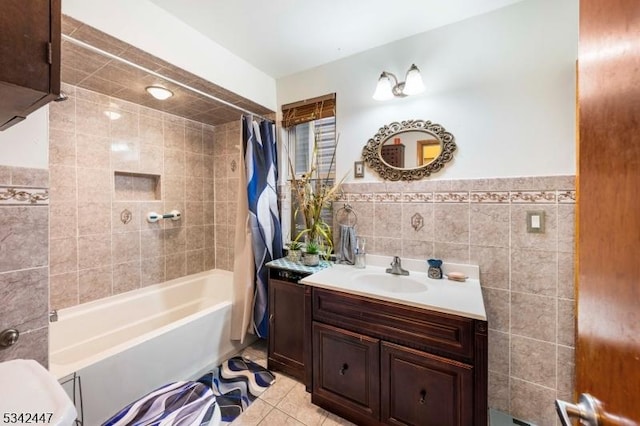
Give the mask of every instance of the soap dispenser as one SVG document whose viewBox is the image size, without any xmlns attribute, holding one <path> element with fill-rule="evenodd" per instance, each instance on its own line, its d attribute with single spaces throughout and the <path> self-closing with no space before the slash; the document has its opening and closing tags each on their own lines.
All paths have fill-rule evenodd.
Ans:
<svg viewBox="0 0 640 426">
<path fill-rule="evenodd" d="M 443 262 L 441 261 L 443 260 L 435 259 L 428 259 L 427 262 L 429 264 L 428 273 L 428 277 L 432 279 L 442 279 L 443 275 L 441 267 Z"/>
<path fill-rule="evenodd" d="M 366 253 L 365 248 L 366 240 L 361 237 L 356 237 L 355 258 L 355 268 L 362 269 L 366 268 Z"/>
</svg>

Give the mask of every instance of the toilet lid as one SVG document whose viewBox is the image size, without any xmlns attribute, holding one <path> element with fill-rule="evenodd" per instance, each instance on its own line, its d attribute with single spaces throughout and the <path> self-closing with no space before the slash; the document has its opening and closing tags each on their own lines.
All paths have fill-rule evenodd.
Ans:
<svg viewBox="0 0 640 426">
<path fill-rule="evenodd" d="M 0 411 L 5 416 L 9 416 L 8 421 L 15 424 L 45 424 L 59 426 L 67 426 L 72 425 L 78 414 L 71 400 L 58 382 L 44 367 L 34 360 L 17 359 L 0 363 Z"/>
</svg>

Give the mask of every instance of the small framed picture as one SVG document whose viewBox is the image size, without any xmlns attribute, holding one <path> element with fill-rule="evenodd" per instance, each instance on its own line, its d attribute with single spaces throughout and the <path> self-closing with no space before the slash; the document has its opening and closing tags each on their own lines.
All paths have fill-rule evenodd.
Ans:
<svg viewBox="0 0 640 426">
<path fill-rule="evenodd" d="M 354 164 L 354 178 L 363 178 L 364 176 L 364 162 L 362 161 L 355 161 Z"/>
</svg>

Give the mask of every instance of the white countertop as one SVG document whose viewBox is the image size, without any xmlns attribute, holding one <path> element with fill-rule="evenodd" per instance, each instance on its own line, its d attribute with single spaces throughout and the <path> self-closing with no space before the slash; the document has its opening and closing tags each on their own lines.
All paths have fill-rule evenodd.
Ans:
<svg viewBox="0 0 640 426">
<path fill-rule="evenodd" d="M 479 279 L 479 268 L 473 265 L 443 264 L 442 268 L 444 273 L 456 271 L 465 273 L 469 278 L 464 282 L 457 282 L 446 279 L 430 279 L 427 275 L 426 261 L 402 260 L 402 267 L 411 271 L 409 276 L 388 275 L 385 271 L 391 261 L 391 257 L 367 255 L 367 266 L 363 269 L 357 269 L 353 266 L 337 264 L 303 278 L 300 283 L 307 285 L 354 294 L 460 316 L 486 321 L 486 314 Z"/>
</svg>

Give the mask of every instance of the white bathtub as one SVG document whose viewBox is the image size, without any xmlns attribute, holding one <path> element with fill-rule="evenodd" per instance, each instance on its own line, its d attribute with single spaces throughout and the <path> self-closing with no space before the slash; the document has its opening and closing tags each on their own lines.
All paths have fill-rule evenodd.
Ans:
<svg viewBox="0 0 640 426">
<path fill-rule="evenodd" d="M 129 403 L 158 387 L 176 380 L 192 379 L 237 352 L 252 341 L 245 340 L 244 345 L 230 339 L 231 304 L 233 299 L 232 272 L 211 270 L 58 311 L 58 321 L 50 324 L 50 370 L 59 379 L 75 372 L 81 377 L 85 425 L 98 425 Z"/>
</svg>

